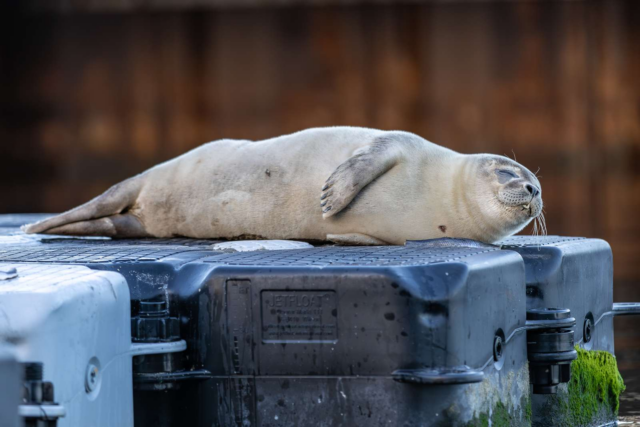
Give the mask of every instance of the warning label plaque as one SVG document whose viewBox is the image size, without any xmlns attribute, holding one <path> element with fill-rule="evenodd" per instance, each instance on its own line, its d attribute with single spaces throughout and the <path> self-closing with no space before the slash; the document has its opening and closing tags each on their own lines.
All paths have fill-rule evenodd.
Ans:
<svg viewBox="0 0 640 427">
<path fill-rule="evenodd" d="M 267 343 L 308 342 L 334 342 L 338 339 L 337 332 L 337 304 L 335 291 L 266 291 L 261 291 L 262 325 L 262 342 Z"/>
</svg>

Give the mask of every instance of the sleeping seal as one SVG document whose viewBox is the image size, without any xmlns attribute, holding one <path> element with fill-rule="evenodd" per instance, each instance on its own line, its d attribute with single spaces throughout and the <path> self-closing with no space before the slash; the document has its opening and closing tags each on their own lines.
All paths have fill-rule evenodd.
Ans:
<svg viewBox="0 0 640 427">
<path fill-rule="evenodd" d="M 25 232 L 70 235 L 98 235 L 116 237 L 183 237 L 236 239 L 249 238 L 312 240 L 327 240 L 342 244 L 403 244 L 407 241 L 446 237 L 466 238 L 491 243 L 518 232 L 542 212 L 541 188 L 536 176 L 520 164 L 506 157 L 486 154 L 465 155 L 432 143 L 412 133 L 351 127 L 310 128 L 293 134 L 260 141 L 224 139 L 208 143 L 114 186 L 98 197 L 65 213 L 25 227 Z"/>
</svg>

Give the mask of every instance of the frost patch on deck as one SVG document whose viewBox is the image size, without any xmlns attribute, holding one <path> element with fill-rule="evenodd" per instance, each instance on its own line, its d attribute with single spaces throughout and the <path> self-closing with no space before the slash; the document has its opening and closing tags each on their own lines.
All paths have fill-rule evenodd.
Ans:
<svg viewBox="0 0 640 427">
<path fill-rule="evenodd" d="M 233 241 L 214 244 L 212 247 L 213 250 L 225 252 L 243 252 L 267 250 L 281 250 L 300 249 L 313 248 L 313 246 L 305 242 L 281 240 L 249 240 L 245 241 Z"/>
</svg>

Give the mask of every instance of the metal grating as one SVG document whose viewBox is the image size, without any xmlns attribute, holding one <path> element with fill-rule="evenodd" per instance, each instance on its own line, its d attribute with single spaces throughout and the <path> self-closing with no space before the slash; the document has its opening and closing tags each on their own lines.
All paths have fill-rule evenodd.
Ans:
<svg viewBox="0 0 640 427">
<path fill-rule="evenodd" d="M 500 248 L 433 248 L 414 245 L 412 246 L 353 247 L 329 247 L 297 250 L 263 251 L 227 254 L 207 258 L 205 261 L 227 265 L 261 266 L 402 266 L 424 265 L 445 262 L 450 262 L 477 255 L 492 252 L 498 252 Z"/>
<path fill-rule="evenodd" d="M 104 272 L 98 272 L 82 266 L 75 266 L 20 264 L 0 264 L 0 270 L 14 269 L 17 273 L 14 279 L 0 281 L 0 293 L 15 292 L 31 292 L 57 285 L 63 282 L 74 281 L 83 278 L 90 277 L 95 278 L 104 276 Z"/>
<path fill-rule="evenodd" d="M 6 226 L 0 226 L 0 236 L 7 235 L 12 235 L 20 233 L 20 232 L 19 228 L 10 226 L 4 227 Z"/>
<path fill-rule="evenodd" d="M 71 238 L 44 238 L 39 241 L 44 244 L 63 244 L 92 245 L 125 246 L 172 246 L 181 247 L 208 248 L 217 243 L 221 242 L 221 240 L 192 239 L 184 238 L 177 238 L 157 239 L 153 238 L 137 239 L 105 239 L 101 240 L 93 239 Z"/>
<path fill-rule="evenodd" d="M 131 239 L 113 239 L 105 237 L 89 237 L 61 236 L 37 234 L 27 235 L 18 228 L 12 227 L 0 227 L 0 245 L 12 244 L 27 245 L 53 245 L 57 244 L 72 245 L 113 246 L 168 246 L 189 248 L 210 249 L 214 244 L 222 242 L 221 240 L 178 238 L 171 238 L 159 239 L 153 238 Z"/>
<path fill-rule="evenodd" d="M 18 228 L 23 225 L 37 222 L 53 216 L 55 214 L 0 214 L 0 227 L 9 227 Z"/>
<path fill-rule="evenodd" d="M 78 245 L 57 245 L 53 247 L 31 246 L 22 246 L 0 247 L 0 262 L 39 262 L 62 263 L 104 263 L 127 262 L 156 261 L 177 254 L 195 250 L 195 248 L 179 248 L 175 247 L 163 248 L 148 246 L 125 247 Z"/>
</svg>

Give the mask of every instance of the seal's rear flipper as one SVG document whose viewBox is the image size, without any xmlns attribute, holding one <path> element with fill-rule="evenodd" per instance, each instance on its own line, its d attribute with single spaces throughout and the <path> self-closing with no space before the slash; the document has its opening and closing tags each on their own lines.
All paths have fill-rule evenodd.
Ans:
<svg viewBox="0 0 640 427">
<path fill-rule="evenodd" d="M 23 230 L 28 234 L 40 233 L 51 234 L 90 235 L 99 235 L 116 236 L 113 234 L 100 234 L 112 228 L 117 231 L 118 227 L 111 227 L 102 222 L 90 221 L 120 214 L 132 207 L 136 200 L 142 187 L 142 180 L 140 175 L 115 185 L 101 195 L 86 203 L 67 212 L 36 223 L 24 226 Z M 122 231 L 137 230 L 137 226 L 125 226 L 120 218 L 115 221 L 121 224 Z M 137 218 L 133 217 L 143 230 L 142 225 Z M 70 226 L 78 222 L 78 226 Z M 127 224 L 132 221 L 126 220 Z M 122 215 L 123 217 L 133 215 Z"/>
<path fill-rule="evenodd" d="M 83 221 L 68 224 L 46 230 L 46 234 L 66 235 L 77 236 L 95 236 L 118 237 L 128 238 L 139 237 L 151 237 L 146 231 L 138 218 L 131 214 L 126 214 L 122 215 L 118 214 L 113 216 L 106 217 L 93 220 Z"/>
</svg>

